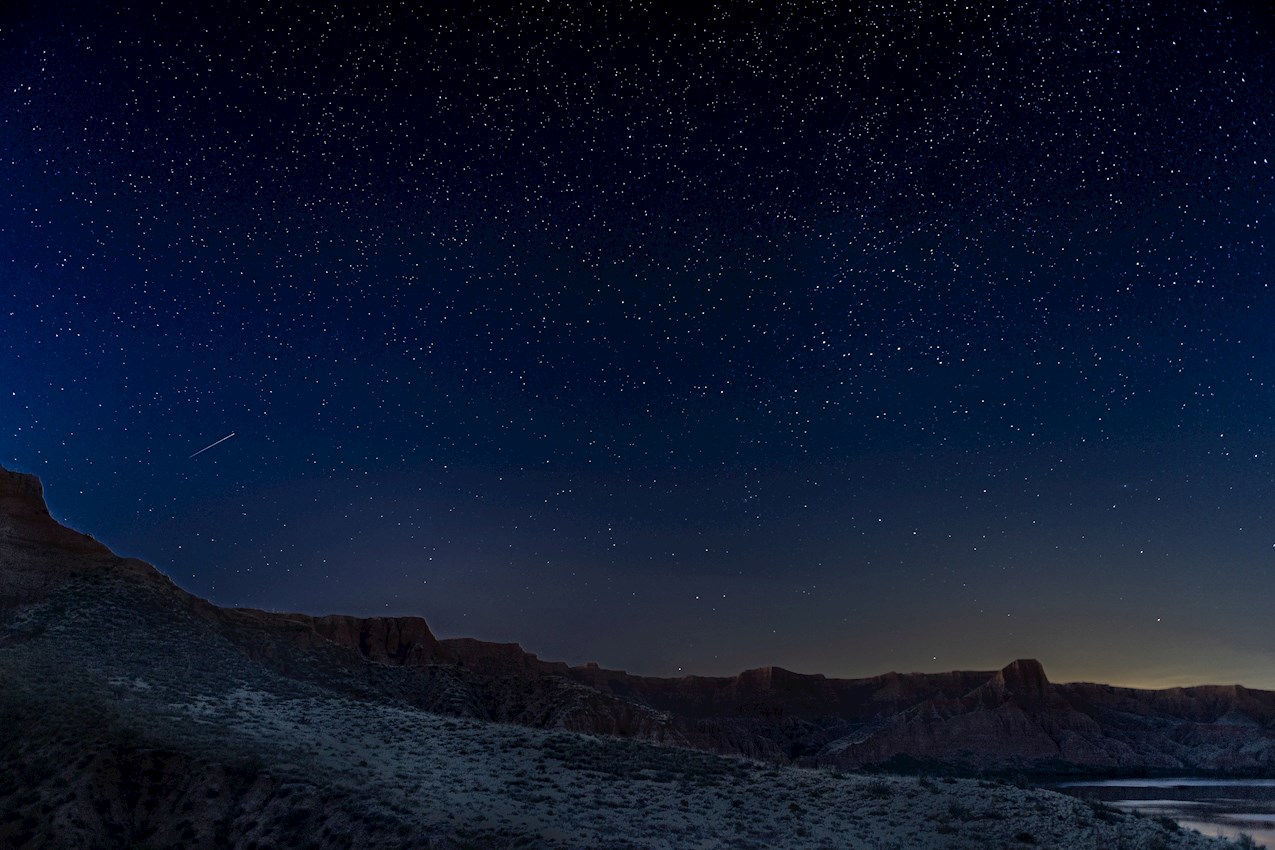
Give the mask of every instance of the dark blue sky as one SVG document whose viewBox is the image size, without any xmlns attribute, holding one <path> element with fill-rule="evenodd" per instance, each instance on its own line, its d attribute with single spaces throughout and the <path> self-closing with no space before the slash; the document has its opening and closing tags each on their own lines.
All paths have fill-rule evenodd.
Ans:
<svg viewBox="0 0 1275 850">
<path fill-rule="evenodd" d="M 701 12 L 664 4 L 276 4 L 195 3 L 25 3 L 0 12 L 0 462 L 44 477 L 55 513 L 222 604 L 319 611 L 420 613 L 442 634 L 519 641 L 545 656 L 657 672 L 727 673 L 767 663 L 835 675 L 995 666 L 1036 655 L 1055 678 L 1140 683 L 1235 681 L 1275 687 L 1266 601 L 1274 597 L 1275 296 L 1271 291 L 1275 14 L 1259 3 L 873 4 L 728 4 Z"/>
</svg>

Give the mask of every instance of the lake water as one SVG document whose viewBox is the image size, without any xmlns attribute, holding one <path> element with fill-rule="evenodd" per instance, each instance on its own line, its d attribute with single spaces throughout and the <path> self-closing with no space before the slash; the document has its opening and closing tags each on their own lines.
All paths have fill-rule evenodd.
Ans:
<svg viewBox="0 0 1275 850">
<path fill-rule="evenodd" d="M 1180 778 L 1162 779 L 1133 779 L 1064 783 L 1055 787 L 1060 791 L 1087 799 L 1098 800 L 1114 807 L 1129 811 L 1136 810 L 1146 815 L 1171 817 L 1181 825 L 1208 835 L 1221 835 L 1234 838 L 1243 833 L 1250 835 L 1255 842 L 1275 850 L 1275 780 L 1231 780 Z"/>
</svg>

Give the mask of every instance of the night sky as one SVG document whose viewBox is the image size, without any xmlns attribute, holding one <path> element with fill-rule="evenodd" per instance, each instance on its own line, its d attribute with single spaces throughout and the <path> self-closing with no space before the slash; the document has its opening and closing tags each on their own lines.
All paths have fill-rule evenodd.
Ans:
<svg viewBox="0 0 1275 850">
<path fill-rule="evenodd" d="M 1275 68 L 1275 11 L 1261 3 L 773 3 L 525 3 L 69 2 L 6 2 L 0 15 L 0 463 L 43 477 L 54 514 L 221 604 L 314 612 L 422 614 L 438 634 L 518 642 L 544 657 L 659 674 L 728 674 L 766 664 L 837 675 L 1000 667 L 1015 657 L 1040 657 L 1052 678 L 1147 685 L 1234 681 L 1275 688 L 1275 291 Z"/>
</svg>

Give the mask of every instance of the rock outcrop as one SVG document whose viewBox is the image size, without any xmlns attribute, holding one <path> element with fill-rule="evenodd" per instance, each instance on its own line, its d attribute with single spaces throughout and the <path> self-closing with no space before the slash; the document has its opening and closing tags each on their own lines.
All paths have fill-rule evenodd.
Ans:
<svg viewBox="0 0 1275 850">
<path fill-rule="evenodd" d="M 43 599 L 54 589 L 74 576 L 112 577 L 153 588 L 168 588 L 176 591 L 176 586 L 158 571 L 141 561 L 117 556 L 106 546 L 90 536 L 63 526 L 52 517 L 45 501 L 42 483 L 35 476 L 0 468 L 0 614 Z"/>
<path fill-rule="evenodd" d="M 111 552 L 107 547 L 90 536 L 70 529 L 57 522 L 48 510 L 41 481 L 33 475 L 0 469 L 0 539 L 9 547 L 32 550 L 45 559 L 57 554 L 111 556 Z"/>
<path fill-rule="evenodd" d="M 418 666 L 445 659 L 444 654 L 424 619 L 417 617 L 387 617 L 359 618 L 342 615 L 329 615 L 315 618 L 308 618 L 316 632 L 325 638 L 339 644 L 356 647 L 364 659 L 380 663 L 410 666 Z"/>
</svg>

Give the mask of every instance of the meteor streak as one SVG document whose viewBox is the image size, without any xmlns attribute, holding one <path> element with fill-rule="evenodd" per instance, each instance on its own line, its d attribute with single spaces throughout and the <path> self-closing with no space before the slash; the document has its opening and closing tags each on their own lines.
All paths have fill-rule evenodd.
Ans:
<svg viewBox="0 0 1275 850">
<path fill-rule="evenodd" d="M 231 433 L 222 438 L 190 455 L 188 459 L 191 459 L 204 452 L 235 436 L 235 432 L 231 432 Z"/>
</svg>

